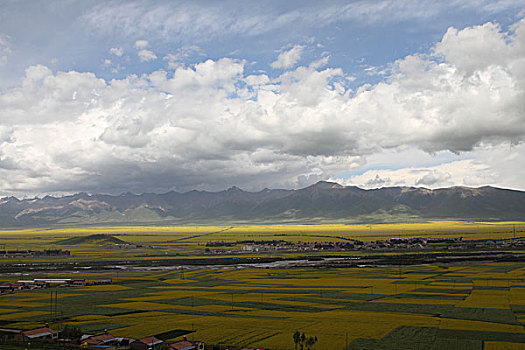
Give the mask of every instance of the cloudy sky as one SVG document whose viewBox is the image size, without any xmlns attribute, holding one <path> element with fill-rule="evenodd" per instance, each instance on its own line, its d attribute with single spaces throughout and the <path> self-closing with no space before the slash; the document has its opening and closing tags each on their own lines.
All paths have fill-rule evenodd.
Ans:
<svg viewBox="0 0 525 350">
<path fill-rule="evenodd" d="M 79 192 L 101 193 L 186 191 L 191 189 L 220 190 L 235 185 L 247 190 L 302 187 L 324 179 L 367 188 L 403 185 L 432 188 L 462 185 L 475 187 L 488 185 L 525 190 L 525 0 L 474 0 L 220 1 L 31 1 L 3 0 L 0 4 L 0 195 L 28 196 Z"/>
</svg>

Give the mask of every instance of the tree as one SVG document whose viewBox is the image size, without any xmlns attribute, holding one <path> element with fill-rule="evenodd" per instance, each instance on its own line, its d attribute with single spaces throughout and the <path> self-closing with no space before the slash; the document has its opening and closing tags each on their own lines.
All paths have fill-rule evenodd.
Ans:
<svg viewBox="0 0 525 350">
<path fill-rule="evenodd" d="M 315 336 L 313 337 L 311 336 L 306 339 L 306 345 L 308 350 L 310 350 L 317 341 L 317 337 Z"/>
<path fill-rule="evenodd" d="M 295 350 L 297 350 L 298 345 L 300 341 L 300 334 L 298 330 L 297 329 L 293 335 L 293 338 L 295 346 Z"/>
<path fill-rule="evenodd" d="M 81 337 L 83 333 L 81 329 L 78 326 L 66 324 L 62 331 L 60 332 L 61 336 L 61 337 L 69 339 L 77 339 Z"/>
<path fill-rule="evenodd" d="M 317 341 L 318 340 L 316 336 L 308 336 L 304 333 L 305 332 L 301 333 L 297 331 L 293 334 L 293 338 L 295 346 L 295 350 L 299 349 L 300 350 L 305 350 L 303 349 L 309 350 L 313 349 L 313 347 Z"/>
</svg>

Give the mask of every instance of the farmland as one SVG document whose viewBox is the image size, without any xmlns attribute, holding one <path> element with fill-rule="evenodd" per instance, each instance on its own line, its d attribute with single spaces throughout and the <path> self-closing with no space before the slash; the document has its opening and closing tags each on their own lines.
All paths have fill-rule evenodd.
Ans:
<svg viewBox="0 0 525 350">
<path fill-rule="evenodd" d="M 0 241 L 11 250 L 60 248 L 71 250 L 71 256 L 19 258 L 3 258 L 0 262 L 4 272 L 14 265 L 26 264 L 23 279 L 38 278 L 113 278 L 113 285 L 39 289 L 0 296 L 0 326 L 7 328 L 29 329 L 50 321 L 56 329 L 71 323 L 92 334 L 108 329 L 113 335 L 136 337 L 165 334 L 178 338 L 182 335 L 211 344 L 238 346 L 259 346 L 271 349 L 294 349 L 292 335 L 296 330 L 318 337 L 315 349 L 371 349 L 406 348 L 517 349 L 525 343 L 525 262 L 521 261 L 463 261 L 459 263 L 412 265 L 395 263 L 405 252 L 380 253 L 382 257 L 394 256 L 392 263 L 343 267 L 291 267 L 256 268 L 249 264 L 213 265 L 217 256 L 206 251 L 208 241 L 235 243 L 248 240 L 282 240 L 291 242 L 365 240 L 387 239 L 393 237 L 445 237 L 469 239 L 507 239 L 523 236 L 523 222 L 491 223 L 433 222 L 418 224 L 390 225 L 364 225 L 201 227 L 109 227 L 66 229 L 2 231 Z M 323 251 L 301 252 L 250 252 L 241 253 L 225 252 L 219 256 L 226 259 L 298 258 L 307 255 L 315 261 L 328 253 Z M 91 261 L 96 268 L 57 272 L 37 268 L 46 264 L 52 267 L 62 262 L 71 262 L 84 266 Z M 357 251 L 328 252 L 331 256 L 351 258 L 377 253 Z M 129 259 L 142 262 L 149 268 L 116 267 Z M 1 282 L 13 282 L 21 278 L 19 274 L 3 273 L 0 277 Z M 52 317 L 50 307 L 50 292 L 57 290 L 58 301 Z M 166 266 L 169 259 L 178 259 L 186 268 L 176 265 Z M 191 260 L 205 263 L 192 265 Z M 521 252 L 508 251 L 520 257 Z"/>
<path fill-rule="evenodd" d="M 466 240 L 494 239 L 508 239 L 525 236 L 525 222 L 473 222 L 451 221 L 432 221 L 423 223 L 405 224 L 348 225 L 339 224 L 333 225 L 283 225 L 239 226 L 171 226 L 164 227 L 144 226 L 98 227 L 51 229 L 29 229 L 0 231 L 0 248 L 11 250 L 63 248 L 70 250 L 73 256 L 65 258 L 69 261 L 87 259 L 107 259 L 135 257 L 148 259 L 152 256 L 186 256 L 199 255 L 205 252 L 207 241 L 237 242 L 247 240 L 281 240 L 289 242 L 338 242 L 352 240 L 372 241 L 391 238 L 425 237 L 462 238 Z M 117 240 L 128 244 L 116 244 Z M 102 235 L 109 236 L 104 239 Z M 240 244 L 235 248 L 240 248 Z"/>
<path fill-rule="evenodd" d="M 113 335 L 140 337 L 177 330 L 191 338 L 201 340 L 207 343 L 240 346 L 261 346 L 273 349 L 293 349 L 292 335 L 295 330 L 318 336 L 318 349 L 343 349 L 347 344 L 355 348 L 374 348 L 414 342 L 422 344 L 431 340 L 437 344 L 455 344 L 456 348 L 469 349 L 481 349 L 484 342 L 493 348 L 505 343 L 525 343 L 525 263 L 498 264 L 490 263 L 476 265 L 439 267 L 435 266 L 385 267 L 346 269 L 208 269 L 189 271 L 148 271 L 109 273 L 81 274 L 87 278 L 109 277 L 114 279 L 114 284 L 106 286 L 92 286 L 72 288 L 58 288 L 57 318 L 62 322 L 78 325 L 86 332 L 94 333 L 109 329 Z M 21 328 L 37 327 L 51 318 L 49 308 L 49 290 L 38 290 L 0 296 L 1 322 L 4 327 Z"/>
</svg>

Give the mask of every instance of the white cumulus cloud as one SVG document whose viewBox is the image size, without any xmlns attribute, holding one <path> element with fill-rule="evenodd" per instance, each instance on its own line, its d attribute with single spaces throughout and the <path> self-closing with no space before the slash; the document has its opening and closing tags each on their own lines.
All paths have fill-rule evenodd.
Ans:
<svg viewBox="0 0 525 350">
<path fill-rule="evenodd" d="M 142 40 L 144 39 L 135 41 L 134 47 L 137 49 L 144 49 L 149 46 L 149 42 L 146 40 Z"/>
<path fill-rule="evenodd" d="M 138 53 L 139 60 L 142 62 L 148 62 L 157 59 L 157 57 L 155 53 L 149 50 L 147 50 L 143 49 L 145 50 L 140 50 Z"/>
<path fill-rule="evenodd" d="M 121 57 L 123 55 L 124 51 L 122 47 L 112 47 L 114 48 L 110 48 L 109 52 L 111 52 L 109 53 L 118 57 Z"/>
<path fill-rule="evenodd" d="M 42 65 L 28 67 L 21 85 L 0 92 L 0 187 L 4 193 L 89 191 L 93 192 L 152 191 L 198 189 L 221 189 L 235 184 L 248 189 L 268 187 L 297 187 L 347 171 L 355 171 L 365 166 L 367 158 L 385 151 L 409 147 L 431 153 L 446 152 L 472 155 L 472 159 L 462 159 L 428 167 L 408 164 L 399 170 L 370 170 L 363 175 L 350 178 L 350 182 L 367 186 L 405 184 L 434 187 L 450 184 L 480 185 L 492 184 L 525 188 L 520 169 L 525 165 L 523 141 L 525 137 L 525 21 L 519 21 L 507 33 L 493 23 L 458 30 L 450 29 L 428 55 L 413 54 L 392 63 L 392 71 L 386 80 L 351 91 L 342 83 L 349 78 L 341 68 L 328 68 L 317 62 L 287 70 L 277 77 L 245 72 L 246 61 L 224 58 L 175 67 L 169 73 L 163 70 L 106 81 L 91 73 L 53 71 Z M 506 172 L 497 168 L 515 170 L 514 175 L 500 176 Z M 473 55 L 455 53 L 470 47 Z M 493 55 L 494 46 L 504 55 Z"/>
<path fill-rule="evenodd" d="M 299 45 L 295 45 L 294 47 L 286 51 L 280 53 L 276 61 L 271 63 L 271 67 L 277 69 L 287 69 L 292 67 L 296 65 L 296 64 L 301 58 L 305 46 Z"/>
<path fill-rule="evenodd" d="M 370 170 L 360 175 L 352 177 L 346 180 L 337 180 L 347 185 L 356 185 L 363 188 L 378 188 L 386 186 L 410 186 L 432 188 L 437 188 L 448 187 L 458 185 L 475 187 L 497 183 L 496 174 L 492 168 L 487 164 L 474 160 L 461 160 L 428 167 L 413 167 L 391 170 L 387 169 L 375 170 Z"/>
</svg>

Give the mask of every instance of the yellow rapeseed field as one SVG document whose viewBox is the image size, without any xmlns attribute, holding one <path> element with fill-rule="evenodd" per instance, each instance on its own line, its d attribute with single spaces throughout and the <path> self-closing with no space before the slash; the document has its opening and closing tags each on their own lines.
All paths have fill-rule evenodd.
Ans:
<svg viewBox="0 0 525 350">
<path fill-rule="evenodd" d="M 486 341 L 488 342 L 484 342 L 484 350 L 524 350 L 525 348 L 525 344 L 507 342 L 491 341 Z"/>
<path fill-rule="evenodd" d="M 357 339 L 381 339 L 402 326 L 423 327 L 448 331 L 473 331 L 483 340 L 483 332 L 500 332 L 502 339 L 496 341 L 488 337 L 484 342 L 484 349 L 515 349 L 518 343 L 504 338 L 524 334 L 525 316 L 525 263 L 510 262 L 443 266 L 388 266 L 320 269 L 314 268 L 224 268 L 218 269 L 88 272 L 73 275 L 56 273 L 49 278 L 68 278 L 77 277 L 89 279 L 113 278 L 113 285 L 59 288 L 57 311 L 59 319 L 79 326 L 94 334 L 107 328 L 116 336 L 144 337 L 174 330 L 194 331 L 187 334 L 188 338 L 215 344 L 289 350 L 293 348 L 292 334 L 297 330 L 319 337 L 315 349 L 341 349 Z M 96 233 L 110 234 L 141 247 L 117 247 L 110 245 L 83 244 L 59 247 L 72 251 L 71 261 L 87 261 L 120 258 L 149 259 L 180 258 L 179 253 L 189 258 L 202 258 L 208 241 L 236 242 L 240 240 L 284 240 L 293 242 L 338 241 L 345 239 L 373 240 L 394 237 L 463 237 L 468 239 L 513 237 L 513 226 L 524 228 L 525 223 L 475 223 L 446 221 L 414 224 L 370 225 L 298 225 L 174 227 L 101 227 L 68 229 L 0 231 L 0 240 L 12 248 L 39 249 L 55 247 L 54 242 L 74 236 L 86 236 Z M 4 327 L 29 328 L 51 321 L 49 300 L 50 290 L 43 289 L 0 296 L 0 318 Z M 19 276 L 0 274 L 0 280 L 14 282 Z"/>
<path fill-rule="evenodd" d="M 38 229 L 6 230 L 0 231 L 0 240 L 9 250 L 22 249 L 31 249 L 56 248 L 55 243 L 72 237 L 85 237 L 95 234 L 103 234 L 112 235 L 128 243 L 142 246 L 133 248 L 121 247 L 117 249 L 114 245 L 85 244 L 63 245 L 59 247 L 71 250 L 75 259 L 108 259 L 108 255 L 117 251 L 120 257 L 142 256 L 149 254 L 196 253 L 204 251 L 207 242 L 213 241 L 236 242 L 242 240 L 283 240 L 291 242 L 340 241 L 351 239 L 369 241 L 387 239 L 394 237 L 462 237 L 466 239 L 491 239 L 512 238 L 515 230 L 521 231 L 525 226 L 525 222 L 496 222 L 429 221 L 420 223 L 395 224 L 351 225 L 338 224 L 328 225 L 258 225 L 232 226 L 174 226 L 156 227 L 134 226 Z M 63 259 L 57 256 L 57 260 Z"/>
</svg>

